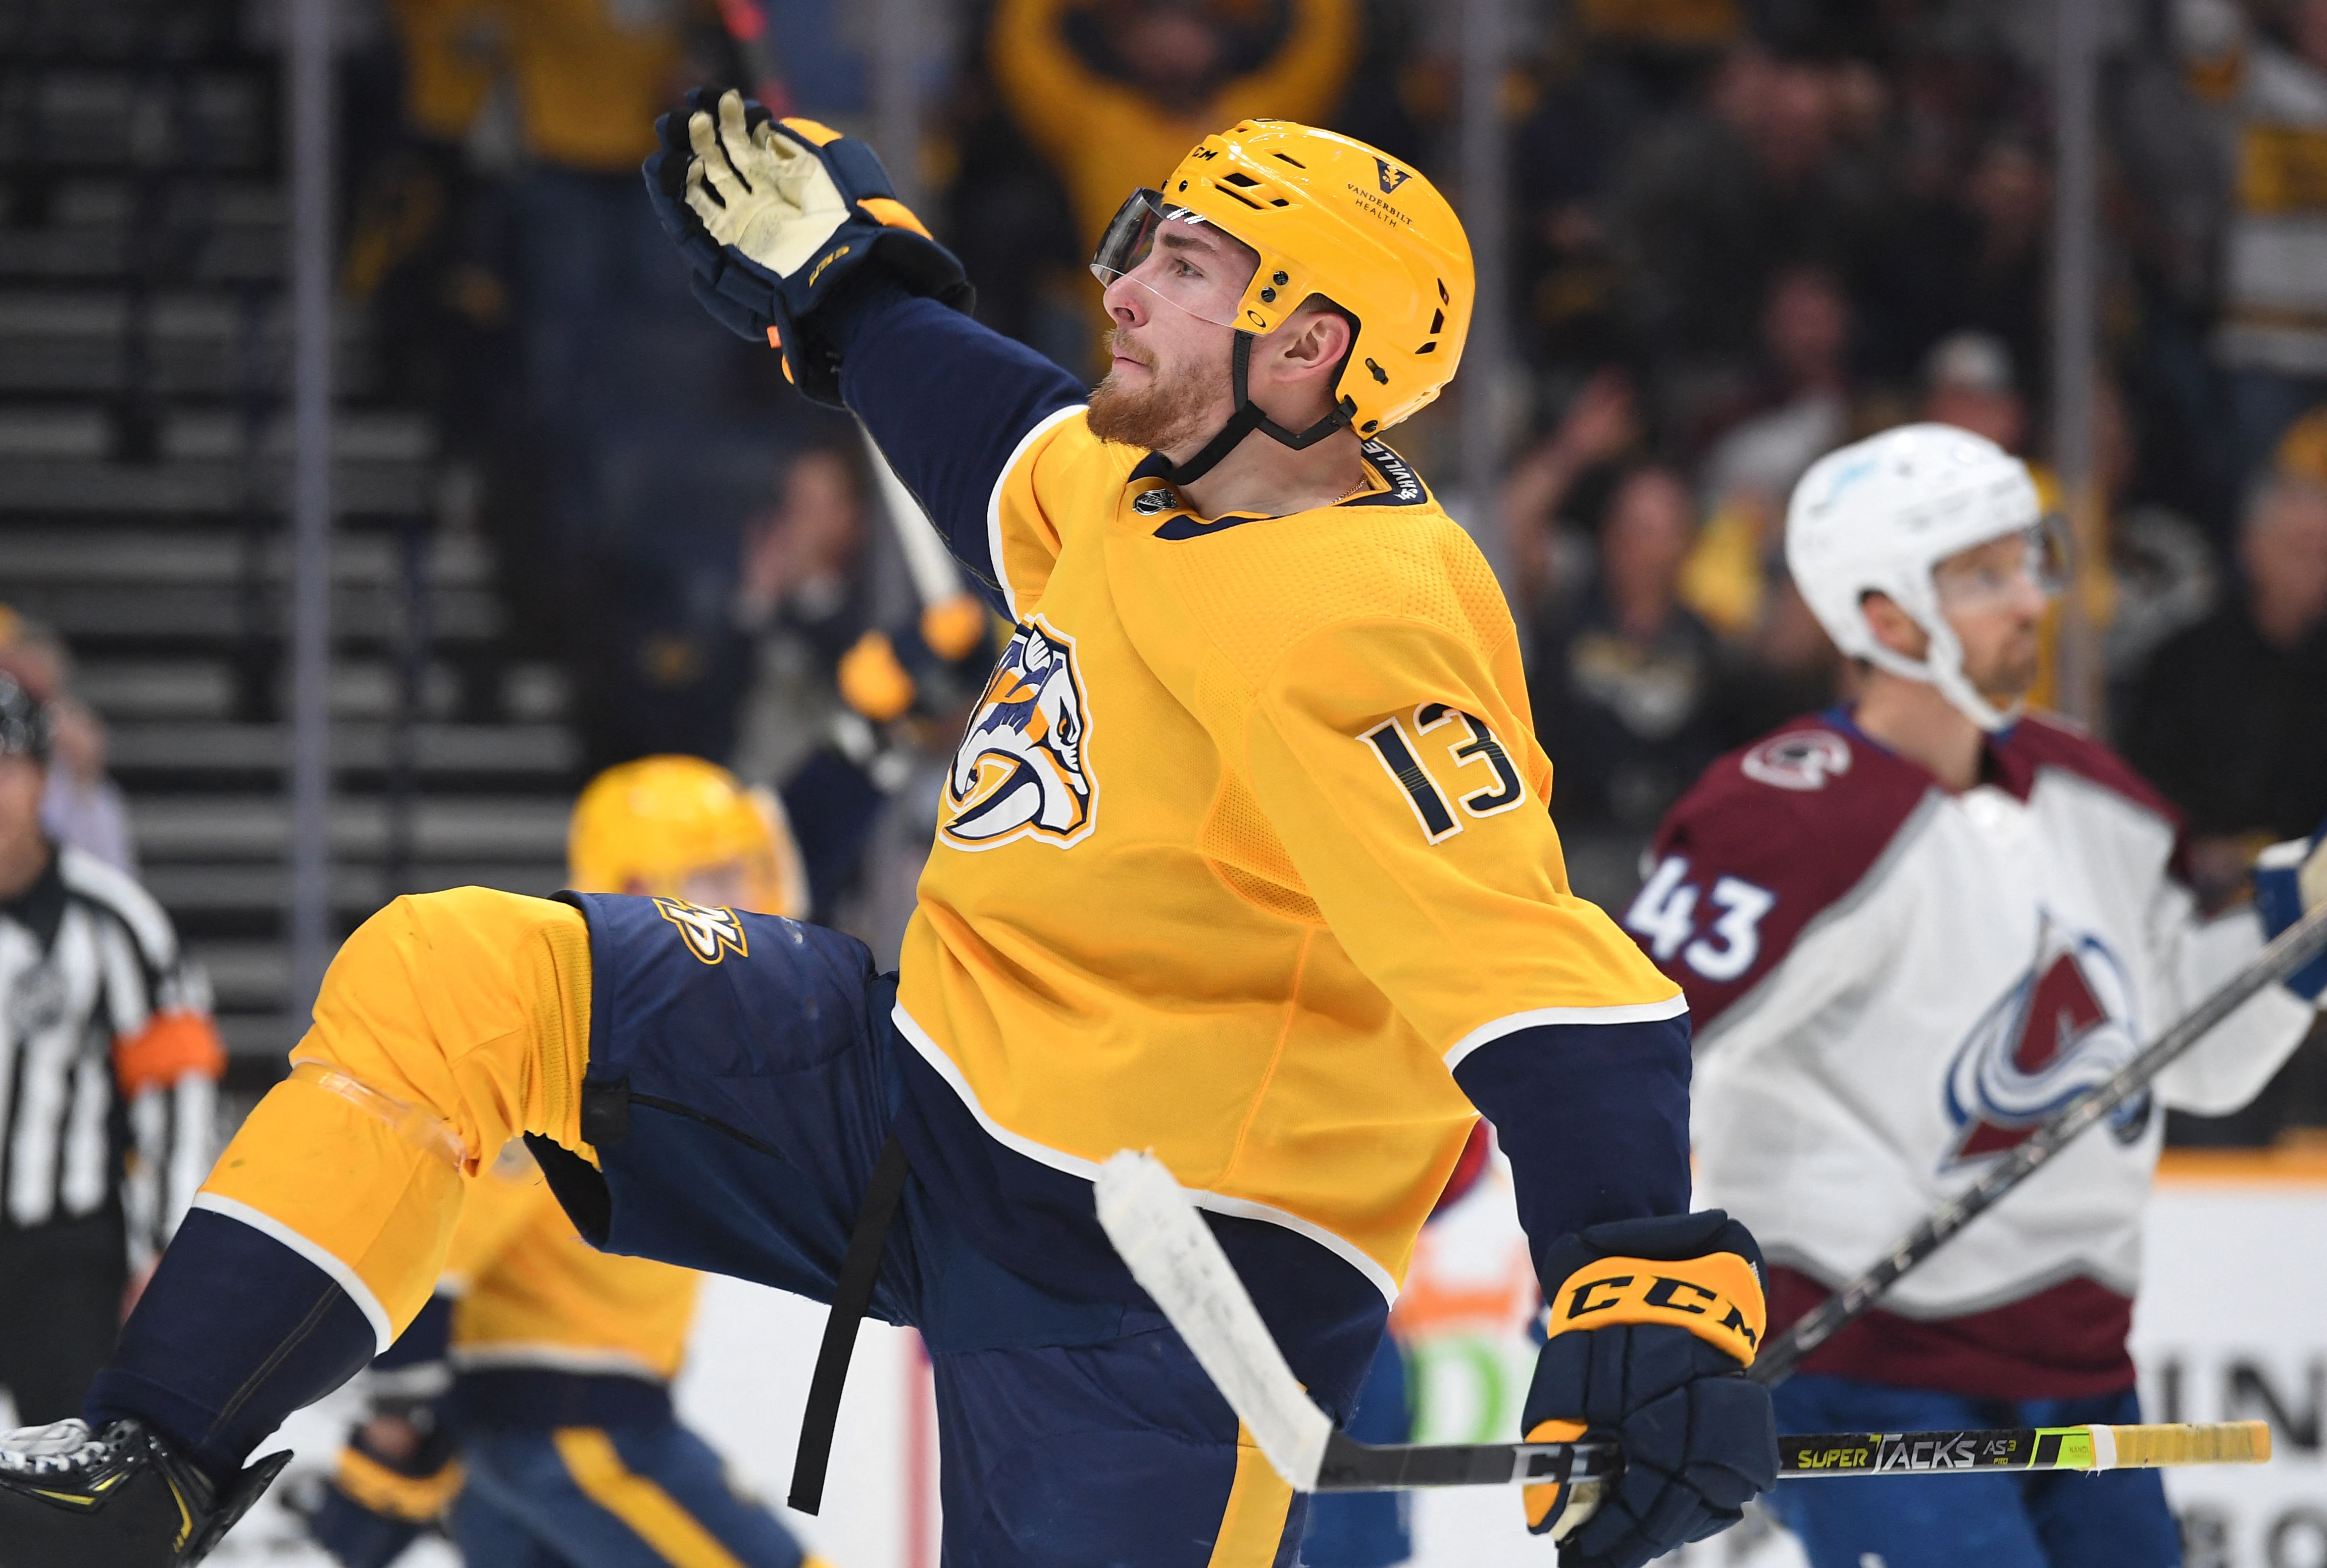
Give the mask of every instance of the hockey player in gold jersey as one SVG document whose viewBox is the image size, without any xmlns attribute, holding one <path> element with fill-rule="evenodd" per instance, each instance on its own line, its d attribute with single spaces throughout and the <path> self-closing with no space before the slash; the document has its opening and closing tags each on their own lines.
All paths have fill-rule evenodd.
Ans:
<svg viewBox="0 0 2327 1568">
<path fill-rule="evenodd" d="M 1114 366 L 1095 393 L 972 322 L 959 266 L 901 205 L 862 144 L 729 97 L 666 118 L 648 189 L 715 318 L 777 348 L 803 393 L 852 408 L 1015 632 L 959 743 L 898 977 L 834 932 L 662 897 L 528 901 L 472 891 L 400 900 L 354 934 L 332 969 L 294 1069 L 230 1147 L 77 1430 L 33 1444 L 56 1491 L 123 1471 L 121 1528 L 167 1483 L 224 1520 L 267 1474 L 243 1462 L 281 1411 L 314 1397 L 418 1309 L 441 1260 L 463 1171 L 522 1131 L 582 1233 L 605 1247 L 734 1273 L 828 1301 L 863 1283 L 874 1314 L 920 1328 L 935 1362 L 949 1564 L 1248 1568 L 1294 1561 L 1303 1510 L 1104 1241 L 1089 1178 L 1117 1148 L 1153 1148 L 1192 1192 L 1310 1392 L 1346 1416 L 1425 1218 L 1479 1113 L 1497 1125 L 1553 1316 L 1523 1423 L 1535 1434 L 1607 1433 L 1627 1451 L 1621 1485 L 1561 1549 L 1567 1564 L 1625 1568 L 1729 1524 L 1776 1467 L 1767 1395 L 1740 1375 L 1761 1332 L 1757 1251 L 1742 1226 L 1687 1209 L 1687 1021 L 1679 991 L 1566 882 L 1508 611 L 1482 559 L 1382 434 L 1439 393 L 1460 359 L 1473 282 L 1461 225 L 1425 177 L 1369 147 L 1305 126 L 1252 120 L 1205 139 L 1157 188 L 1133 193 L 1099 249 Z M 869 1280 L 843 1270 L 851 1237 L 879 1237 L 892 1200 L 898 1216 Z M 0 1526 L 32 1517 L 1 1452 Z M 1560 1496 L 1530 1495 L 1531 1524 L 1563 1530 Z M 1587 1290 L 1648 1271 L 1688 1289 Z"/>
<path fill-rule="evenodd" d="M 373 1414 L 354 1430 L 309 1533 L 349 1568 L 385 1568 L 429 1523 L 439 1521 L 475 1568 L 803 1568 L 801 1548 L 765 1507 L 733 1489 L 715 1452 L 674 1418 L 669 1386 L 682 1366 L 700 1292 L 700 1275 L 665 1264 L 602 1253 L 582 1241 L 521 1143 L 512 1142 L 468 1184 L 435 1294 L 370 1372 Z M 569 880 L 579 890 L 675 897 L 796 918 L 806 911 L 798 851 L 775 800 L 700 758 L 668 755 L 620 764 L 596 776 L 578 797 L 568 835 Z"/>
</svg>

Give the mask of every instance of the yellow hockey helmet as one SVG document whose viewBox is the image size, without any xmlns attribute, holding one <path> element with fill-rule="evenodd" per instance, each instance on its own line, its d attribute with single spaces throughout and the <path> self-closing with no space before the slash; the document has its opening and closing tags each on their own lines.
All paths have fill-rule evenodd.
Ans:
<svg viewBox="0 0 2327 1568">
<path fill-rule="evenodd" d="M 571 818 L 568 839 L 568 883 L 581 891 L 644 893 L 797 918 L 804 918 L 808 901 L 800 857 L 780 802 L 764 789 L 747 789 L 729 771 L 696 756 L 660 755 L 616 765 L 597 775 L 582 791 Z"/>
<path fill-rule="evenodd" d="M 1345 423 L 1364 437 L 1375 436 L 1433 401 L 1458 368 L 1472 313 L 1476 282 L 1468 239 L 1451 205 L 1425 177 L 1360 141 L 1294 122 L 1255 118 L 1206 138 L 1173 170 L 1163 189 L 1135 191 L 1110 226 L 1091 265 L 1103 282 L 1128 272 L 1143 259 L 1160 223 L 1182 215 L 1201 219 L 1255 250 L 1261 259 L 1229 324 L 1238 330 L 1238 369 L 1250 335 L 1276 331 L 1311 294 L 1322 295 L 1354 319 L 1358 331 L 1335 387 L 1336 414 L 1292 439 L 1259 417 L 1232 427 L 1238 438 L 1257 427 L 1288 444 L 1307 444 Z M 1240 374 L 1236 387 L 1240 421 L 1248 414 Z"/>
</svg>

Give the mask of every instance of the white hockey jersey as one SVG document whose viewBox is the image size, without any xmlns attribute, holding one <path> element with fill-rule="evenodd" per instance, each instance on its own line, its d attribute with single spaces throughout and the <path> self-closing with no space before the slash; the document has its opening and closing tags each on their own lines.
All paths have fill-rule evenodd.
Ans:
<svg viewBox="0 0 2327 1568">
<path fill-rule="evenodd" d="M 1840 711 L 1795 723 L 1719 761 L 1667 817 L 1625 926 L 1687 991 L 1697 1033 L 1693 1125 L 1699 1207 L 1724 1207 L 1752 1227 L 1771 1265 L 1771 1330 L 1799 1317 L 2076 1094 L 2105 1078 L 2260 948 L 2260 921 L 2248 910 L 2203 922 L 2173 870 L 2178 828 L 2172 809 L 2114 753 L 2060 724 L 2032 716 L 1988 743 L 1983 784 L 1959 796 L 1861 733 Z M 2142 1211 L 2163 1133 L 2155 1102 L 2219 1115 L 2251 1099 L 2304 1035 L 2313 1009 L 2276 985 L 2249 1002 L 2104 1127 L 2090 1132 L 1895 1287 L 1879 1310 L 1808 1358 L 1807 1368 L 1995 1398 L 2064 1396 L 2120 1389 L 2134 1379 L 2125 1344 L 2138 1269 Z"/>
</svg>

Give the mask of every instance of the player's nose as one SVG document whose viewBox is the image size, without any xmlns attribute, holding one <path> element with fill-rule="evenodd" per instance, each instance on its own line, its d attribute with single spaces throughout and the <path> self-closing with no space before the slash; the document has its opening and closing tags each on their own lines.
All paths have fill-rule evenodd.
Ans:
<svg viewBox="0 0 2327 1568">
<path fill-rule="evenodd" d="M 1128 275 L 1117 275 L 1108 282 L 1103 293 L 1104 306 L 1112 319 L 1123 325 L 1135 326 L 1146 321 L 1148 312 L 1144 290 L 1130 280 Z"/>
</svg>

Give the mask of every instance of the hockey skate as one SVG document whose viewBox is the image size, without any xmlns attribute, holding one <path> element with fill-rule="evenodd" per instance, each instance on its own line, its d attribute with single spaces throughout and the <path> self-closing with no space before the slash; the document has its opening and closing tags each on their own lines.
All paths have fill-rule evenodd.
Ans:
<svg viewBox="0 0 2327 1568">
<path fill-rule="evenodd" d="M 244 1469 L 223 1495 L 190 1462 L 136 1419 L 117 1420 L 95 1433 L 80 1419 L 0 1433 L 0 1568 L 187 1568 L 201 1560 L 261 1494 L 292 1456 L 285 1450 Z"/>
</svg>

